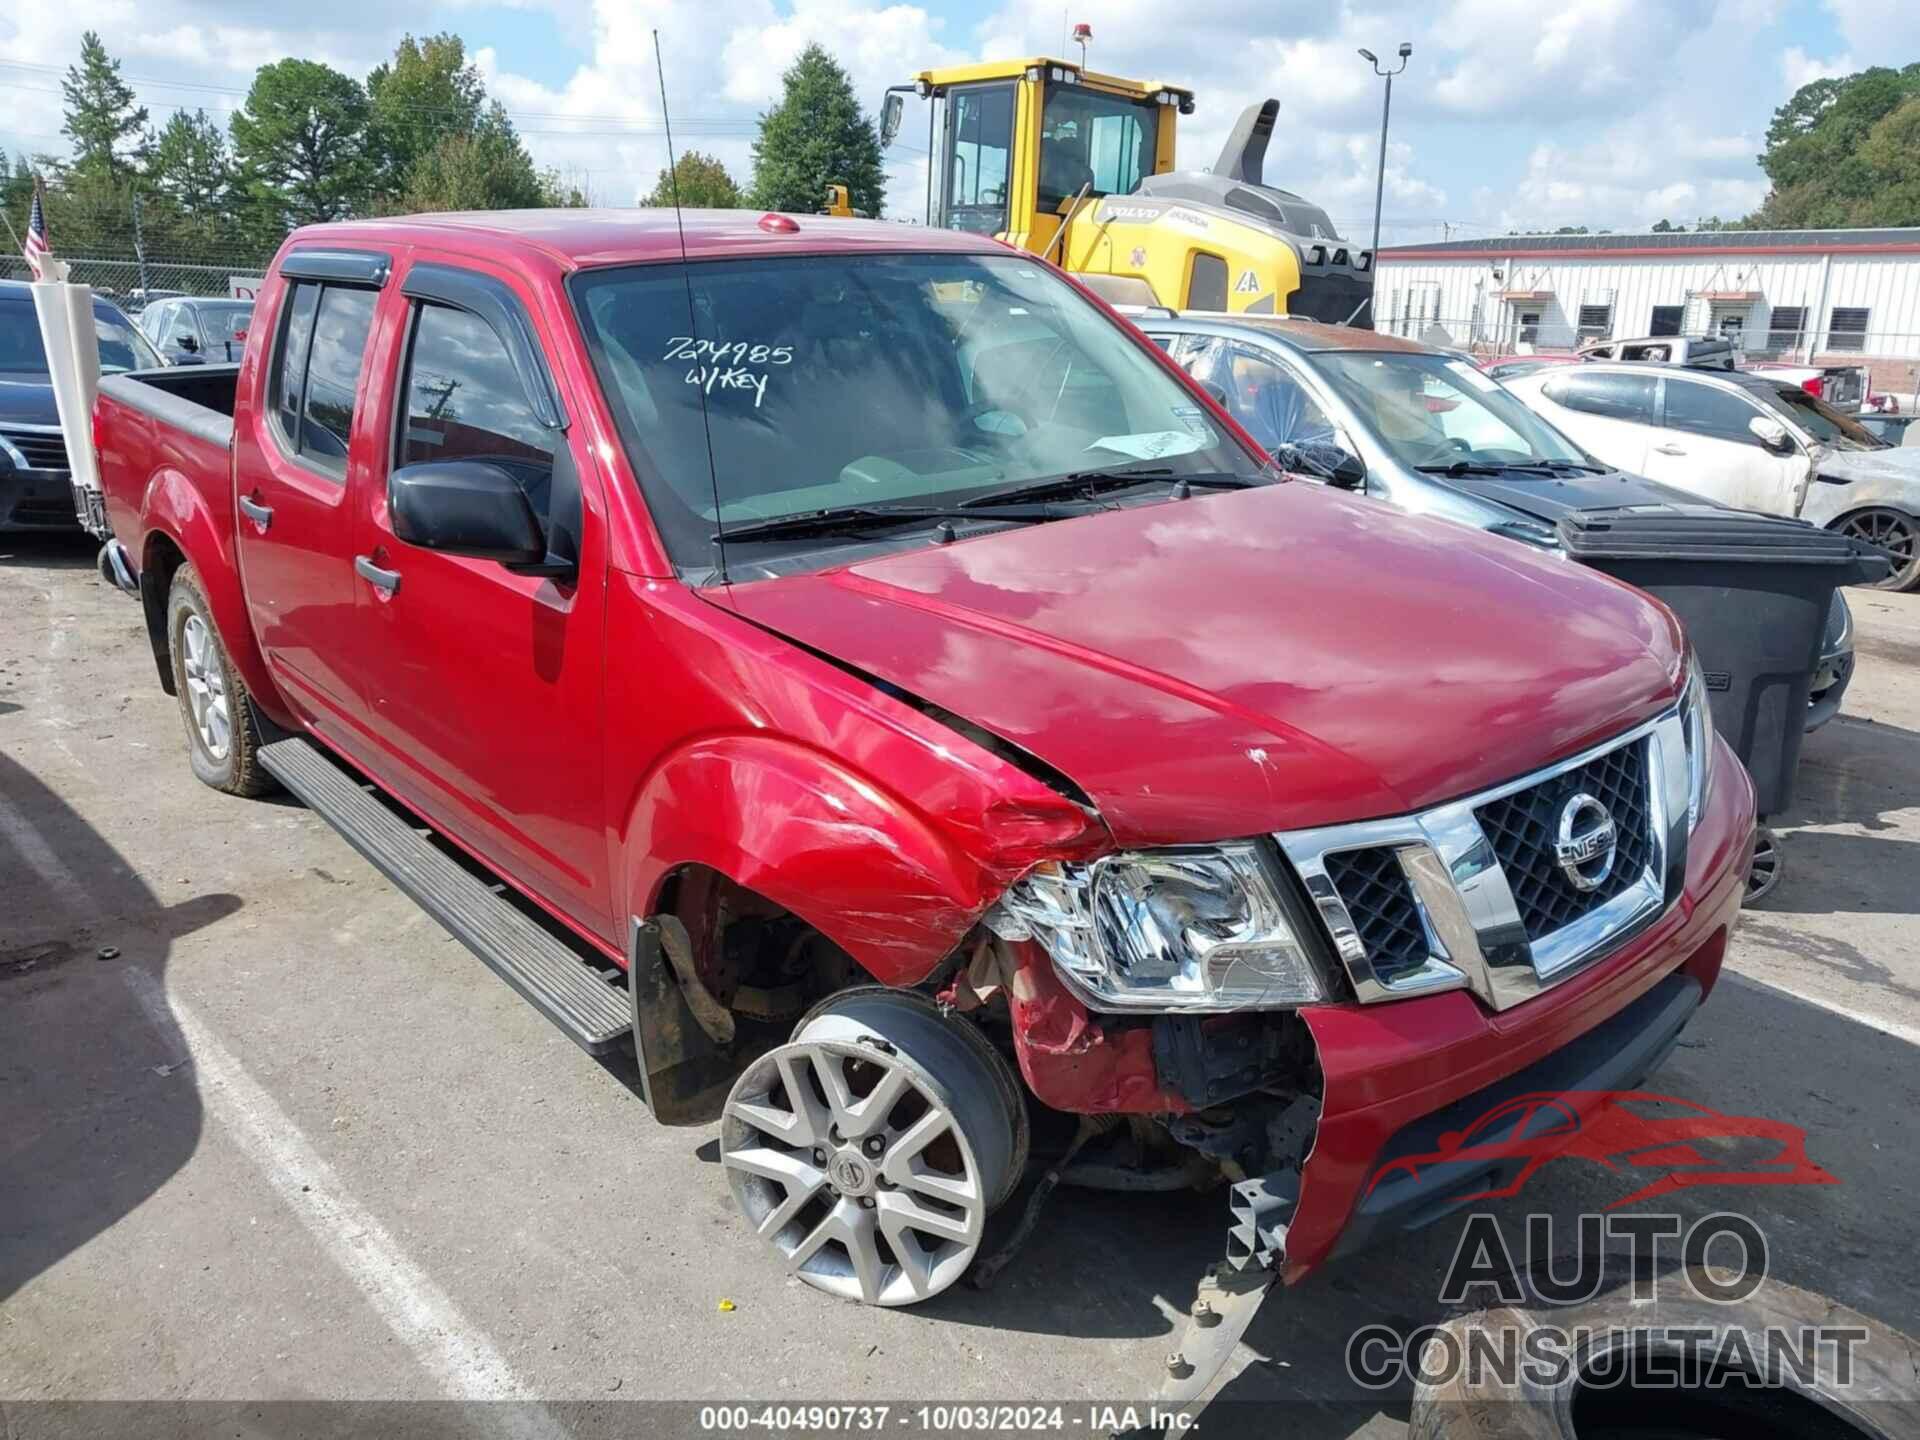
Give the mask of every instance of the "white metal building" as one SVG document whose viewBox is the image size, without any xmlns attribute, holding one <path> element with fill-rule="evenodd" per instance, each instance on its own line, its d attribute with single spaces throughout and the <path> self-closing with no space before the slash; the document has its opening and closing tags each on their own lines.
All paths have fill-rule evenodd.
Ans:
<svg viewBox="0 0 1920 1440">
<path fill-rule="evenodd" d="M 1830 364 L 1869 363 L 1877 389 L 1909 396 L 1920 377 L 1920 228 L 1514 236 L 1382 249 L 1376 276 L 1377 328 L 1423 338 L 1440 326 L 1453 344 L 1494 351 L 1567 350 L 1591 340 L 1665 334 L 1728 335 L 1753 356 Z"/>
</svg>

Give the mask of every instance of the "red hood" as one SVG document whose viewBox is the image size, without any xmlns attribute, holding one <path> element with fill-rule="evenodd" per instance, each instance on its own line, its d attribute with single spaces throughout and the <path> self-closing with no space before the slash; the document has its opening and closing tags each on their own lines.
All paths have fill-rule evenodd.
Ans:
<svg viewBox="0 0 1920 1440">
<path fill-rule="evenodd" d="M 1678 693 L 1682 636 L 1671 615 L 1628 586 L 1524 545 L 1307 484 L 1290 484 L 1109 512 L 911 550 L 836 570 L 734 587 L 731 601 L 745 617 L 979 723 L 1066 773 L 1091 795 L 1117 839 L 1130 844 L 1193 842 L 1402 813 L 1482 788 L 1574 752 L 1655 714 Z"/>
</svg>

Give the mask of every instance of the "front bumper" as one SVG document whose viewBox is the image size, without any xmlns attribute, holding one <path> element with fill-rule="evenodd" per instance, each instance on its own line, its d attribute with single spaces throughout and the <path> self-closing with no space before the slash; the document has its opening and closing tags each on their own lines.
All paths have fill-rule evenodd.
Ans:
<svg viewBox="0 0 1920 1440">
<path fill-rule="evenodd" d="M 0 531 L 74 531 L 79 529 L 70 476 L 65 470 L 24 469 L 0 467 Z"/>
<path fill-rule="evenodd" d="M 1580 1043 L 1677 975 L 1690 979 L 1698 994 L 1689 1005 L 1675 998 L 1634 1014 L 1629 1033 L 1607 1039 L 1634 1052 L 1620 1072 L 1652 1070 L 1717 976 L 1730 929 L 1740 907 L 1755 829 L 1755 796 L 1746 771 L 1718 737 L 1704 811 L 1689 846 L 1684 890 L 1667 912 L 1615 954 L 1513 1009 L 1494 1014 L 1463 990 L 1385 1004 L 1322 1006 L 1301 1011 L 1313 1037 L 1324 1082 L 1322 1113 L 1285 1236 L 1283 1277 L 1291 1283 L 1324 1262 L 1397 1228 L 1428 1223 L 1450 1207 L 1400 1206 L 1387 1185 L 1376 1191 L 1380 1203 L 1368 1209 L 1362 1201 L 1372 1175 L 1430 1116 L 1462 1102 L 1477 1114 L 1506 1093 L 1502 1087 L 1538 1064 L 1544 1089 L 1555 1076 L 1585 1071 L 1595 1083 L 1610 1074 Z"/>
</svg>

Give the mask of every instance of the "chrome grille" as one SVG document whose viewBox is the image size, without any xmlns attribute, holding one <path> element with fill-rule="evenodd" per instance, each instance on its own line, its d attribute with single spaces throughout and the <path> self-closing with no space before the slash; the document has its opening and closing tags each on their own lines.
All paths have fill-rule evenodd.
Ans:
<svg viewBox="0 0 1920 1440">
<path fill-rule="evenodd" d="M 1687 829 L 1688 782 L 1684 730 L 1677 707 L 1621 736 L 1543 769 L 1416 815 L 1281 833 L 1275 836 L 1307 889 L 1362 1002 L 1378 1002 L 1455 988 L 1468 988 L 1495 1010 L 1519 1003 L 1624 943 L 1667 909 L 1669 877 L 1683 872 Z M 1581 889 L 1561 870 L 1557 847 L 1562 813 L 1579 793 L 1598 800 L 1612 820 L 1615 840 L 1611 867 L 1593 890 Z M 1583 877 L 1595 873 L 1590 860 L 1576 866 Z"/>
<path fill-rule="evenodd" d="M 1530 941 L 1541 939 L 1595 910 L 1627 889 L 1646 870 L 1652 841 L 1647 800 L 1646 741 L 1636 741 L 1535 785 L 1476 808 L 1476 814 L 1508 881 Z M 1603 882 L 1591 891 L 1573 886 L 1554 857 L 1555 830 L 1560 809 L 1573 795 L 1585 792 L 1603 803 L 1615 823 L 1616 849 L 1612 866 Z"/>
<path fill-rule="evenodd" d="M 1387 846 L 1327 854 L 1325 869 L 1344 903 L 1376 974 L 1385 980 L 1413 973 L 1428 961 L 1429 943 L 1414 894 L 1394 848 Z"/>
<path fill-rule="evenodd" d="M 68 461 L 63 438 L 57 427 L 49 430 L 34 429 L 18 426 L 0 426 L 0 437 L 24 456 L 30 468 L 60 471 L 68 470 Z"/>
</svg>

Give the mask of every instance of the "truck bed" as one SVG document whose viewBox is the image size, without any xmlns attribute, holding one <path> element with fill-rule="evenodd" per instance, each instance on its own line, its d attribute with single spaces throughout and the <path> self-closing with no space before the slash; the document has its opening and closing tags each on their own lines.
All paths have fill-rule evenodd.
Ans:
<svg viewBox="0 0 1920 1440">
<path fill-rule="evenodd" d="M 226 450 L 231 444 L 234 403 L 239 368 L 237 364 L 186 366 L 134 371 L 103 377 L 99 386 L 100 394 L 164 424 L 185 430 L 202 440 Z"/>
</svg>

